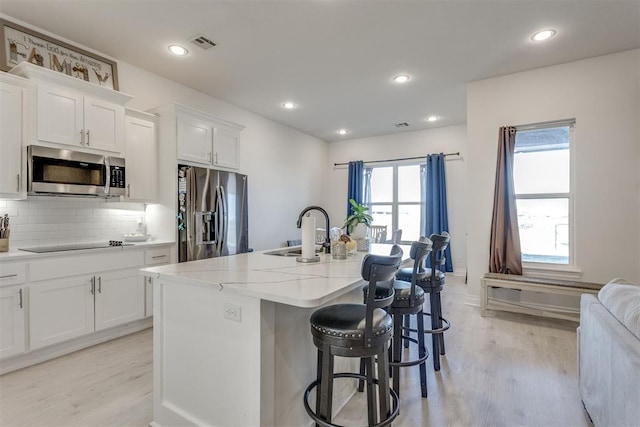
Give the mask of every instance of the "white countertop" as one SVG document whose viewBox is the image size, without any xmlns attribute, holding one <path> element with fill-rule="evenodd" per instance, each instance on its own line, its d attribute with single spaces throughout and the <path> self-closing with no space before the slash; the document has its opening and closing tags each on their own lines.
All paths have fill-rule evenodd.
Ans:
<svg viewBox="0 0 640 427">
<path fill-rule="evenodd" d="M 317 307 L 361 285 L 361 264 L 366 252 L 357 252 L 353 255 L 349 255 L 346 260 L 333 259 L 330 254 L 320 254 L 320 262 L 312 263 L 297 262 L 295 257 L 285 257 L 265 254 L 272 251 L 256 252 L 141 269 L 142 274 L 156 278 L 181 281 L 186 283 L 215 286 L 220 289 L 270 301 L 300 307 Z M 388 244 L 372 244 L 369 253 L 381 255 L 389 255 L 392 245 Z M 409 260 L 409 247 L 404 247 L 403 261 Z"/>
<path fill-rule="evenodd" d="M 11 246 L 9 252 L 0 252 L 0 263 L 6 261 L 18 261 L 36 259 L 41 259 L 46 257 L 70 255 L 78 255 L 88 253 L 95 253 L 103 251 L 107 251 L 111 252 L 119 250 L 127 250 L 145 248 L 149 248 L 157 246 L 172 245 L 176 242 L 166 241 L 146 241 L 144 242 L 125 242 L 130 246 L 97 248 L 66 251 L 59 251 L 43 253 L 36 253 L 20 250 Z"/>
</svg>

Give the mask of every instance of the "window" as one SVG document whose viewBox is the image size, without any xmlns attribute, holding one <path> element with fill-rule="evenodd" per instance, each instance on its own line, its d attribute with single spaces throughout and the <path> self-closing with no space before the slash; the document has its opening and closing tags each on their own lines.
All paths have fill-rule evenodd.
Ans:
<svg viewBox="0 0 640 427">
<path fill-rule="evenodd" d="M 523 262 L 567 265 L 572 265 L 572 216 L 571 165 L 571 150 L 573 135 L 573 121 L 563 123 L 543 124 L 517 128 L 514 162 L 514 180 L 522 256 Z"/>
<path fill-rule="evenodd" d="M 387 225 L 387 238 L 390 238 L 393 230 L 402 229 L 402 241 L 409 241 L 418 240 L 421 234 L 421 225 L 424 215 L 421 184 L 422 178 L 422 164 L 398 164 L 365 169 L 367 176 L 365 181 L 369 183 L 366 192 L 367 203 L 370 207 L 370 212 L 374 220 L 374 225 Z"/>
</svg>

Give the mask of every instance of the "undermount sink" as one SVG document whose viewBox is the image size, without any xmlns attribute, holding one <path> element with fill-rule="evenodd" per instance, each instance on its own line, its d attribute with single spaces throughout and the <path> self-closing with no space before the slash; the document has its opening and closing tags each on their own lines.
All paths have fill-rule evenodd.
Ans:
<svg viewBox="0 0 640 427">
<path fill-rule="evenodd" d="M 276 251 L 265 252 L 266 255 L 270 255 L 286 257 L 298 257 L 302 255 L 302 249 L 298 247 L 296 248 L 291 248 L 275 250 Z M 321 252 L 321 248 L 317 248 L 316 247 L 315 252 L 317 254 Z"/>
</svg>

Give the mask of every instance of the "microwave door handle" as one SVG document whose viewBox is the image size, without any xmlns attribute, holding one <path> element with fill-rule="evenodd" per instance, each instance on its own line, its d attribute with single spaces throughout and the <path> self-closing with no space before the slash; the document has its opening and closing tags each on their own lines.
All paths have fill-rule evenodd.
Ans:
<svg viewBox="0 0 640 427">
<path fill-rule="evenodd" d="M 109 157 L 105 155 L 104 161 L 105 169 L 106 181 L 104 189 L 104 192 L 107 196 L 110 192 L 110 185 L 111 177 L 110 164 Z"/>
</svg>

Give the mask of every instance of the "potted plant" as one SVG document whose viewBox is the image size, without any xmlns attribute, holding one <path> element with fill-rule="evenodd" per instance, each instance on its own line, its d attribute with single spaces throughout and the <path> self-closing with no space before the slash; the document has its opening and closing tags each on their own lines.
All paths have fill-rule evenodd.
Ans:
<svg viewBox="0 0 640 427">
<path fill-rule="evenodd" d="M 346 218 L 344 226 L 345 226 L 348 234 L 355 239 L 363 239 L 367 233 L 367 229 L 371 224 L 373 220 L 372 216 L 367 213 L 368 207 L 358 203 L 354 199 L 350 199 L 349 201 L 351 205 L 352 214 Z"/>
</svg>

